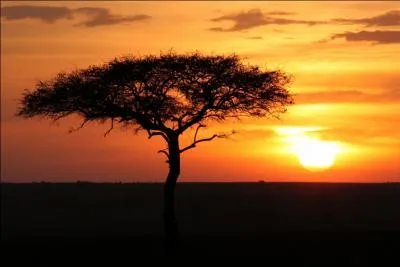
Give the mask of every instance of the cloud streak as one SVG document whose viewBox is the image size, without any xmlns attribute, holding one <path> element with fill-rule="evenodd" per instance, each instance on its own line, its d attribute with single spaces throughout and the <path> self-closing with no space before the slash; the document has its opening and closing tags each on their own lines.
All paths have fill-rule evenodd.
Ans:
<svg viewBox="0 0 400 267">
<path fill-rule="evenodd" d="M 354 42 L 371 41 L 375 43 L 376 44 L 391 44 L 400 43 L 400 31 L 381 31 L 377 30 L 379 31 L 370 31 L 350 32 L 340 33 L 332 35 L 330 39 L 332 40 L 337 39 L 343 38 L 347 41 Z"/>
<path fill-rule="evenodd" d="M 375 16 L 373 17 L 357 19 L 346 19 L 342 18 L 334 19 L 332 21 L 333 23 L 346 24 L 360 24 L 364 25 L 368 27 L 375 26 L 399 26 L 400 24 L 400 11 L 398 10 L 392 10 L 380 15 Z"/>
<path fill-rule="evenodd" d="M 266 15 L 293 15 L 297 14 L 293 12 L 277 11 L 273 11 L 264 13 Z"/>
<path fill-rule="evenodd" d="M 150 16 L 143 14 L 136 15 L 130 16 L 125 16 L 115 15 L 111 14 L 109 10 L 104 8 L 85 7 L 85 8 L 74 9 L 74 13 L 81 13 L 86 15 L 91 18 L 79 24 L 80 25 L 88 27 L 92 27 L 104 25 L 108 25 L 119 24 L 125 22 L 130 22 L 144 20 L 151 18 Z"/>
<path fill-rule="evenodd" d="M 251 36 L 253 37 L 249 37 L 246 39 L 255 40 L 261 40 L 264 38 L 260 36 Z"/>
<path fill-rule="evenodd" d="M 144 14 L 140 14 L 129 16 L 116 15 L 111 13 L 109 9 L 93 7 L 87 7 L 75 9 L 71 9 L 66 7 L 38 6 L 21 5 L 16 6 L 1 7 L 1 17 L 8 21 L 30 19 L 37 19 L 45 23 L 54 23 L 59 20 L 64 19 L 70 20 L 80 14 L 85 16 L 86 20 L 74 25 L 77 26 L 92 27 L 118 24 L 126 22 L 132 22 L 150 19 L 151 16 Z"/>
<path fill-rule="evenodd" d="M 244 12 L 234 14 L 226 15 L 211 19 L 211 21 L 215 22 L 228 21 L 233 21 L 234 25 L 230 28 L 215 27 L 208 29 L 212 31 L 227 32 L 241 31 L 266 25 L 282 25 L 299 24 L 303 24 L 311 26 L 319 24 L 326 24 L 322 21 L 302 20 L 289 19 L 277 17 L 272 17 L 275 15 L 293 15 L 293 13 L 287 12 L 276 11 L 264 13 L 259 9 L 251 9 L 250 11 Z"/>
<path fill-rule="evenodd" d="M 19 5 L 21 6 L 9 6 L 1 8 L 1 17 L 3 17 L 7 20 L 14 20 L 33 19 L 37 19 L 43 22 L 48 23 L 53 23 L 58 20 L 63 19 L 72 19 L 72 10 L 66 7 L 61 7 L 39 6 Z"/>
<path fill-rule="evenodd" d="M 369 27 L 375 27 L 400 26 L 400 10 L 393 10 L 386 12 L 386 13 L 371 17 L 351 19 L 347 18 L 337 18 L 325 21 L 307 20 L 302 20 L 280 17 L 283 16 L 288 16 L 293 15 L 296 13 L 280 11 L 263 12 L 259 9 L 252 9 L 248 11 L 224 15 L 210 20 L 214 22 L 230 21 L 234 23 L 230 28 L 216 27 L 210 28 L 211 31 L 224 32 L 229 32 L 242 31 L 266 25 L 289 25 L 293 24 L 302 25 L 309 25 L 307 26 L 330 24 L 356 25 L 360 24 Z M 379 43 L 386 43 L 397 42 L 396 36 L 396 32 L 379 31 L 371 32 L 362 31 L 364 32 L 340 34 L 333 38 L 339 38 L 343 37 L 349 40 L 357 40 L 360 38 L 375 40 Z M 388 34 L 395 34 L 395 39 L 386 36 Z"/>
</svg>

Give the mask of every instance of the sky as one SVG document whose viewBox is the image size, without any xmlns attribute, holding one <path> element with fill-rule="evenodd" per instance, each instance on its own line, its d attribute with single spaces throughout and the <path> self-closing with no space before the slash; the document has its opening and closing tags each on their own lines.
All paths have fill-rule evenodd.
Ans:
<svg viewBox="0 0 400 267">
<path fill-rule="evenodd" d="M 204 138 L 216 132 L 234 130 L 239 132 L 227 139 L 219 139 L 199 144 L 196 148 L 182 154 L 182 169 L 179 181 L 229 181 L 374 182 L 400 182 L 400 4 L 395 1 L 309 2 L 295 1 L 270 2 L 256 1 L 208 1 L 202 2 L 134 1 L 76 1 L 72 2 L 56 1 L 1 1 L 1 178 L 3 182 L 59 181 L 164 182 L 168 169 L 163 155 L 156 152 L 166 147 L 161 138 L 148 139 L 144 133 L 135 134 L 131 131 L 115 129 L 105 138 L 104 133 L 110 126 L 93 123 L 74 133 L 69 133 L 69 128 L 80 126 L 80 117 L 69 117 L 56 123 L 38 118 L 26 120 L 15 116 L 18 103 L 25 89 L 33 90 L 37 81 L 50 79 L 60 72 L 101 64 L 120 56 L 158 54 L 172 50 L 178 53 L 200 52 L 206 54 L 237 54 L 247 63 L 271 70 L 280 69 L 293 76 L 294 80 L 289 89 L 294 96 L 295 104 L 277 119 L 272 118 L 212 123 L 201 133 Z M 191 142 L 194 132 L 189 132 L 181 137 L 182 146 Z"/>
</svg>

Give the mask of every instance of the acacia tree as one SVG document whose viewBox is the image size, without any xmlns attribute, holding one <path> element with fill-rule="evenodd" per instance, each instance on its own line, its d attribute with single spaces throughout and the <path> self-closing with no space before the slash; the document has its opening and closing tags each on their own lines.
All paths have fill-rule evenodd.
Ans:
<svg viewBox="0 0 400 267">
<path fill-rule="evenodd" d="M 58 120 L 72 114 L 79 114 L 83 119 L 80 129 L 89 121 L 111 122 L 109 133 L 116 123 L 126 127 L 131 127 L 137 132 L 142 130 L 147 132 L 149 138 L 156 136 L 162 137 L 169 147 L 158 152 L 165 154 L 170 168 L 164 186 L 164 213 L 166 232 L 173 238 L 177 232 L 174 211 L 174 189 L 181 170 L 180 155 L 202 142 L 227 136 L 224 134 L 215 134 L 207 138 L 198 139 L 198 131 L 210 121 L 223 121 L 230 117 L 237 118 L 244 116 L 266 117 L 284 112 L 287 105 L 292 103 L 292 98 L 286 87 L 291 79 L 281 71 L 265 71 L 256 66 L 243 64 L 237 55 L 224 56 L 220 55 L 207 56 L 196 53 L 182 55 L 171 53 L 158 56 L 128 57 L 117 58 L 103 65 L 93 66 L 68 73 L 60 73 L 51 80 L 39 82 L 34 91 L 25 91 L 17 115 L 27 118 L 38 116 Z M 180 147 L 179 138 L 188 129 L 195 130 L 193 142 L 185 147 Z"/>
</svg>

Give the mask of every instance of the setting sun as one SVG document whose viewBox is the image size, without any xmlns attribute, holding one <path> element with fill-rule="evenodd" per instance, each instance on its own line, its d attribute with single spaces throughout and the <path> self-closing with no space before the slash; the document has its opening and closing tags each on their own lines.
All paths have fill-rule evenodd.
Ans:
<svg viewBox="0 0 400 267">
<path fill-rule="evenodd" d="M 331 167 L 334 164 L 336 156 L 339 150 L 338 144 L 331 142 L 317 140 L 306 136 L 304 137 L 299 137 L 294 143 L 292 148 L 292 152 L 297 156 L 302 166 L 309 170 L 324 170 Z"/>
<path fill-rule="evenodd" d="M 317 133 L 325 128 L 322 127 L 280 127 L 275 129 L 276 132 L 283 137 L 283 139 L 289 146 L 287 151 L 297 157 L 300 164 L 306 169 L 312 171 L 322 171 L 331 168 L 335 163 L 336 158 L 339 153 L 344 151 L 342 145 L 337 141 L 329 141 L 321 140 Z"/>
</svg>

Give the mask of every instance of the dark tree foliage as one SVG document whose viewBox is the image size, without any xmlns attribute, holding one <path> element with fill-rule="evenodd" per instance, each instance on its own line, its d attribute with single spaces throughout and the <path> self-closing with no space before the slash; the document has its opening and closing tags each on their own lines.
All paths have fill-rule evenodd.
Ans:
<svg viewBox="0 0 400 267">
<path fill-rule="evenodd" d="M 17 114 L 26 117 L 32 117 L 37 115 L 57 119 L 75 113 L 81 115 L 85 121 L 105 121 L 109 119 L 134 126 L 140 129 L 165 132 L 171 130 L 181 133 L 195 124 L 209 120 L 224 120 L 229 117 L 248 116 L 264 117 L 285 111 L 286 105 L 293 102 L 286 87 L 289 81 L 288 76 L 279 71 L 263 71 L 257 66 L 250 66 L 242 64 L 239 57 L 235 55 L 227 56 L 204 56 L 199 54 L 179 55 L 170 53 L 159 56 L 133 57 L 125 57 L 116 59 L 102 66 L 91 66 L 86 69 L 74 71 L 70 73 L 60 73 L 54 79 L 39 83 L 35 91 L 26 93 L 22 101 L 22 107 Z"/>
<path fill-rule="evenodd" d="M 83 118 L 82 127 L 89 121 L 105 122 L 110 120 L 112 125 L 108 133 L 116 123 L 126 127 L 132 127 L 136 132 L 143 130 L 147 132 L 149 137 L 162 136 L 168 145 L 168 149 L 158 151 L 168 156 L 169 170 L 165 185 L 164 214 L 167 232 L 172 233 L 176 232 L 174 213 L 173 195 L 175 185 L 180 173 L 180 154 L 196 146 L 199 142 L 210 141 L 215 138 L 227 136 L 216 133 L 209 138 L 197 139 L 198 130 L 211 120 L 223 121 L 229 118 L 239 118 L 243 116 L 263 117 L 276 116 L 286 111 L 287 105 L 292 104 L 292 98 L 287 88 L 290 82 L 290 77 L 280 71 L 265 71 L 256 66 L 243 64 L 237 55 L 214 55 L 208 56 L 197 53 L 180 55 L 173 53 L 166 53 L 159 56 L 129 57 L 117 58 L 103 65 L 90 67 L 68 73 L 60 73 L 53 79 L 38 83 L 34 91 L 28 91 L 24 94 L 17 115 L 27 118 L 38 116 L 57 120 L 72 114 L 78 114 Z M 190 128 L 196 128 L 193 143 L 183 148 L 179 147 L 179 136 Z"/>
</svg>

